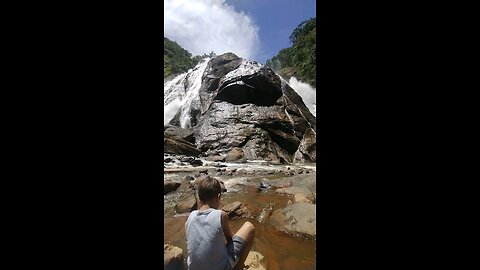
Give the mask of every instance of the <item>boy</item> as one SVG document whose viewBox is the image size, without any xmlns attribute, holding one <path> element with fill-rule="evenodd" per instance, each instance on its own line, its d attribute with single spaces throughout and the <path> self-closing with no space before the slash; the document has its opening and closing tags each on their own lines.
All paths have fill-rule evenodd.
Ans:
<svg viewBox="0 0 480 270">
<path fill-rule="evenodd" d="M 187 262 L 189 270 L 241 270 L 253 243 L 255 231 L 253 224 L 247 221 L 243 225 L 234 236 L 231 230 L 229 224 L 228 214 L 222 210 L 218 210 L 220 202 L 221 192 L 221 187 L 219 181 L 208 176 L 207 178 L 199 182 L 197 189 L 201 205 L 199 209 L 191 212 L 185 224 L 187 243 L 188 257 Z"/>
</svg>

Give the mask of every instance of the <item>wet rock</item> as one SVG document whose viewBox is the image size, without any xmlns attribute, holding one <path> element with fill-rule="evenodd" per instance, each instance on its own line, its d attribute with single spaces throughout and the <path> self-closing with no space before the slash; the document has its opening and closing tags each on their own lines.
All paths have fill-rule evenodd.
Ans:
<svg viewBox="0 0 480 270">
<path fill-rule="evenodd" d="M 264 189 L 272 187 L 271 186 L 271 185 L 265 182 L 261 182 L 259 186 L 259 187 Z"/>
<path fill-rule="evenodd" d="M 298 175 L 293 178 L 292 179 L 292 186 L 301 186 L 309 188 L 312 192 L 316 190 L 316 174 L 305 174 L 301 175 Z"/>
<path fill-rule="evenodd" d="M 267 161 L 271 164 L 284 164 L 292 162 L 294 158 L 300 161 L 309 161 L 315 158 L 312 146 L 315 142 L 316 118 L 308 109 L 302 99 L 290 86 L 268 67 L 252 61 L 245 60 L 231 53 L 227 53 L 215 57 L 208 62 L 200 85 L 198 97 L 190 105 L 190 120 L 186 125 L 192 127 L 194 134 L 194 144 L 204 153 L 210 153 L 207 155 L 223 156 L 235 149 L 242 149 L 243 155 L 232 155 L 235 162 L 242 162 L 246 160 L 262 160 Z M 166 127 L 163 132 L 172 138 L 192 143 L 189 130 L 177 129 Z M 185 85 L 192 85 L 187 77 L 180 91 L 185 90 Z M 178 119 L 176 115 L 170 123 L 179 126 Z M 171 85 L 180 89 L 182 85 Z"/>
<path fill-rule="evenodd" d="M 267 269 L 266 262 L 262 259 L 264 259 L 264 256 L 260 253 L 256 251 L 250 251 L 248 254 L 246 259 L 244 263 L 245 267 L 242 269 L 247 270 L 265 270 Z"/>
<path fill-rule="evenodd" d="M 224 162 L 225 160 L 225 156 L 213 155 L 214 156 L 209 156 L 205 157 L 206 160 L 216 162 Z"/>
<path fill-rule="evenodd" d="M 183 140 L 191 143 L 195 143 L 195 141 L 194 134 L 192 130 L 182 128 L 177 126 L 169 125 L 164 131 L 164 136 L 168 138 L 171 138 L 179 140 Z"/>
<path fill-rule="evenodd" d="M 270 180 L 266 178 L 262 178 L 261 181 L 270 185 L 271 187 L 276 188 L 280 188 L 291 187 L 292 185 L 290 178 L 279 178 L 271 180 Z"/>
<path fill-rule="evenodd" d="M 219 168 L 223 167 L 227 167 L 227 165 L 222 164 L 218 163 L 213 166 Z"/>
<path fill-rule="evenodd" d="M 193 191 L 194 189 L 194 185 L 189 181 L 182 181 L 180 186 L 177 190 L 181 192 L 184 191 L 189 191 L 187 190 Z"/>
<path fill-rule="evenodd" d="M 165 163 L 169 163 L 173 161 L 172 158 L 165 158 L 164 161 Z"/>
<path fill-rule="evenodd" d="M 254 170 L 255 174 L 258 175 L 266 175 L 268 171 L 264 169 L 257 169 L 259 170 Z"/>
<path fill-rule="evenodd" d="M 192 181 L 190 181 L 189 185 L 189 189 L 190 188 L 193 190 L 197 190 L 198 185 L 198 181 L 196 180 Z"/>
<path fill-rule="evenodd" d="M 228 152 L 225 158 L 225 161 L 228 162 L 245 162 L 243 150 L 240 148 L 234 148 Z"/>
<path fill-rule="evenodd" d="M 170 192 L 175 191 L 181 184 L 180 182 L 176 182 L 169 180 L 165 180 L 164 183 L 164 195 L 169 193 Z"/>
<path fill-rule="evenodd" d="M 183 268 L 182 261 L 183 263 L 183 251 L 181 248 L 168 244 L 164 244 L 164 269 L 173 270 L 179 270 Z"/>
<path fill-rule="evenodd" d="M 221 185 L 222 192 L 227 192 L 227 190 L 225 186 L 223 181 L 219 181 L 220 183 L 220 187 Z"/>
<path fill-rule="evenodd" d="M 295 162 L 315 162 L 316 160 L 316 136 L 314 131 L 310 128 L 306 130 L 298 148 L 294 155 L 294 158 Z"/>
<path fill-rule="evenodd" d="M 274 203 L 265 203 L 267 204 L 263 204 L 261 208 L 262 208 L 260 213 L 257 217 L 257 219 L 260 223 L 264 223 L 267 221 L 271 214 L 273 209 Z"/>
<path fill-rule="evenodd" d="M 240 175 L 245 174 L 246 174 L 247 170 L 244 168 L 238 168 L 236 171 L 236 173 Z"/>
<path fill-rule="evenodd" d="M 198 173 L 201 174 L 208 174 L 208 169 L 201 169 L 203 170 L 199 170 Z"/>
<path fill-rule="evenodd" d="M 313 201 L 314 200 L 314 196 L 312 191 L 309 188 L 301 186 L 291 186 L 293 187 L 282 188 L 275 190 L 275 193 L 284 194 L 294 195 L 298 193 L 301 193 L 305 195 L 310 201 Z"/>
<path fill-rule="evenodd" d="M 236 200 L 236 202 L 231 203 L 222 207 L 223 211 L 227 212 L 230 219 L 243 218 L 254 218 L 254 217 L 248 208 L 240 202 Z"/>
<path fill-rule="evenodd" d="M 195 167 L 202 166 L 203 164 L 203 163 L 200 159 L 196 159 L 192 161 L 191 160 L 190 164 Z"/>
<path fill-rule="evenodd" d="M 164 138 L 164 153 L 175 154 L 181 154 L 193 156 L 199 156 L 201 152 L 199 149 L 197 149 L 195 145 L 187 141 L 183 140 L 179 140 L 171 138 Z"/>
<path fill-rule="evenodd" d="M 187 175 L 182 179 L 186 181 L 190 181 L 194 180 L 194 176 L 193 178 L 191 175 Z"/>
<path fill-rule="evenodd" d="M 179 200 L 175 206 L 175 210 L 177 214 L 183 213 L 190 212 L 197 209 L 197 200 L 194 192 L 191 194 L 186 196 L 180 199 Z"/>
<path fill-rule="evenodd" d="M 295 203 L 290 205 L 283 209 L 279 209 L 272 214 L 269 220 L 270 224 L 274 226 L 278 230 L 291 234 L 295 236 L 300 236 L 308 238 L 316 238 L 316 207 L 314 204 L 306 203 Z"/>
<path fill-rule="evenodd" d="M 179 159 L 182 163 L 183 162 L 190 163 L 194 161 L 195 159 L 195 158 L 190 156 L 186 156 Z"/>
<path fill-rule="evenodd" d="M 302 193 L 299 193 L 294 195 L 294 202 L 297 203 L 313 203 L 313 201 L 309 199 L 308 199 L 306 195 Z"/>
</svg>

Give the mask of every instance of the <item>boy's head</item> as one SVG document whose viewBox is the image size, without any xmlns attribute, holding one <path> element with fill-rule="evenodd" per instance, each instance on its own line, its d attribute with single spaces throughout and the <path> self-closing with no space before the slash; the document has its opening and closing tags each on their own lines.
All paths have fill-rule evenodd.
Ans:
<svg viewBox="0 0 480 270">
<path fill-rule="evenodd" d="M 197 189 L 199 198 L 203 203 L 212 202 L 216 201 L 216 199 L 221 192 L 222 190 L 219 181 L 209 176 L 207 176 L 199 182 Z"/>
</svg>

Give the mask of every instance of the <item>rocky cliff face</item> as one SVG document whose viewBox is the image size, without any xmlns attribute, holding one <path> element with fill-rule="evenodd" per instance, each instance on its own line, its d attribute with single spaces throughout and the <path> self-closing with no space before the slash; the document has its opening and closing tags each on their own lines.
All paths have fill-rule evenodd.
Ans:
<svg viewBox="0 0 480 270">
<path fill-rule="evenodd" d="M 315 118 L 307 108 L 299 95 L 281 78 L 268 67 L 238 57 L 230 52 L 205 61 L 186 74 L 181 75 L 164 84 L 164 104 L 170 111 L 173 103 L 178 104 L 178 109 L 165 130 L 165 136 L 170 140 L 164 140 L 165 147 L 171 151 L 176 148 L 171 146 L 176 139 L 182 143 L 188 142 L 196 147 L 203 156 L 217 155 L 225 156 L 234 152 L 239 160 L 265 160 L 273 163 L 316 162 L 316 125 Z"/>
</svg>

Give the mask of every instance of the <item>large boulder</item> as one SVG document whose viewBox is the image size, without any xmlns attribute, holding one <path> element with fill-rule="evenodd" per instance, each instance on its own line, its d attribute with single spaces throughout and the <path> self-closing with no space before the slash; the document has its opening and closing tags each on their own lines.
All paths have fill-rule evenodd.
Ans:
<svg viewBox="0 0 480 270">
<path fill-rule="evenodd" d="M 190 193 L 190 194 L 184 197 L 179 199 L 179 200 L 175 206 L 175 209 L 176 213 L 180 214 L 183 213 L 187 213 L 197 209 L 197 199 L 195 195 L 195 193 Z"/>
<path fill-rule="evenodd" d="M 179 127 L 177 126 L 169 125 L 164 128 L 164 137 L 179 140 L 183 140 L 191 143 L 195 143 L 194 133 L 192 130 Z"/>
<path fill-rule="evenodd" d="M 202 152 L 198 149 L 197 149 L 195 145 L 187 141 L 180 139 L 168 138 L 164 138 L 164 153 L 183 155 L 193 156 L 198 157 L 201 153 Z"/>
<path fill-rule="evenodd" d="M 182 269 L 183 263 L 182 264 L 183 258 L 183 251 L 181 248 L 168 244 L 164 244 L 164 269 L 173 270 L 178 270 Z"/>
<path fill-rule="evenodd" d="M 316 239 L 316 206 L 312 204 L 308 203 L 295 203 L 290 205 L 283 209 L 280 209 L 274 212 L 270 217 L 269 222 L 277 229 L 292 235 L 306 237 L 304 238 Z"/>
<path fill-rule="evenodd" d="M 307 129 L 303 136 L 302 140 L 301 140 L 298 148 L 294 155 L 294 161 L 297 162 L 302 162 L 315 161 L 316 159 L 316 135 L 314 130 L 312 129 Z"/>
<path fill-rule="evenodd" d="M 291 187 L 292 185 L 291 178 L 289 177 L 282 177 L 284 178 L 280 178 L 269 180 L 271 179 L 262 178 L 262 182 L 267 184 L 271 186 L 273 188 L 282 188 Z"/>
<path fill-rule="evenodd" d="M 219 162 L 224 162 L 226 157 L 225 156 L 213 155 L 212 156 L 208 156 L 204 158 L 208 161 Z"/>
<path fill-rule="evenodd" d="M 316 189 L 316 173 L 314 173 L 310 174 L 297 175 L 294 177 L 290 177 L 292 185 L 293 186 L 301 186 L 309 188 L 311 191 L 315 191 Z"/>
<path fill-rule="evenodd" d="M 202 166 L 203 164 L 203 163 L 200 159 L 196 159 L 192 161 L 191 160 L 190 165 L 192 165 L 194 167 Z"/>
<path fill-rule="evenodd" d="M 275 193 L 283 194 L 294 195 L 300 193 L 305 195 L 310 201 L 314 201 L 315 196 L 314 195 L 312 191 L 307 187 L 301 186 L 291 186 L 293 187 L 282 188 L 275 190 Z"/>
<path fill-rule="evenodd" d="M 294 203 L 313 203 L 313 201 L 308 198 L 307 197 L 306 195 L 302 193 L 299 193 L 294 195 Z"/>
<path fill-rule="evenodd" d="M 250 211 L 245 205 L 238 201 L 231 203 L 222 207 L 223 211 L 227 212 L 230 219 L 245 218 L 254 218 L 254 216 Z"/>
<path fill-rule="evenodd" d="M 182 119 L 189 121 L 182 123 L 183 127 L 191 127 L 194 134 L 194 140 L 187 131 L 167 127 L 166 132 L 172 138 L 184 141 L 195 142 L 195 146 L 205 155 L 225 156 L 229 153 L 233 161 L 256 160 L 264 160 L 274 164 L 289 163 L 294 161 L 303 162 L 314 162 L 316 158 L 316 119 L 308 109 L 300 96 L 281 78 L 269 68 L 256 62 L 243 59 L 232 53 L 228 53 L 217 56 L 201 66 L 206 68 L 195 68 L 185 76 L 165 85 L 164 93 L 168 93 L 165 103 L 167 105 L 174 100 L 172 93 L 176 91 L 180 93 L 189 93 L 192 86 L 199 87 L 198 94 L 191 95 L 192 99 L 187 102 L 179 110 L 170 124 L 179 126 L 180 112 L 188 112 L 188 119 L 183 114 Z M 230 153 L 233 149 L 241 149 L 244 154 Z M 200 86 L 194 80 L 198 78 L 202 78 Z"/>
<path fill-rule="evenodd" d="M 227 190 L 223 181 L 219 181 L 220 183 L 221 188 L 222 192 L 227 192 Z"/>
<path fill-rule="evenodd" d="M 240 162 L 245 161 L 244 157 L 243 150 L 240 148 L 235 147 L 227 153 L 226 157 L 224 158 L 226 162 Z"/>
<path fill-rule="evenodd" d="M 174 191 L 182 184 L 179 182 L 172 181 L 170 180 L 165 180 L 164 183 L 164 195 L 167 194 L 172 191 Z"/>
</svg>

